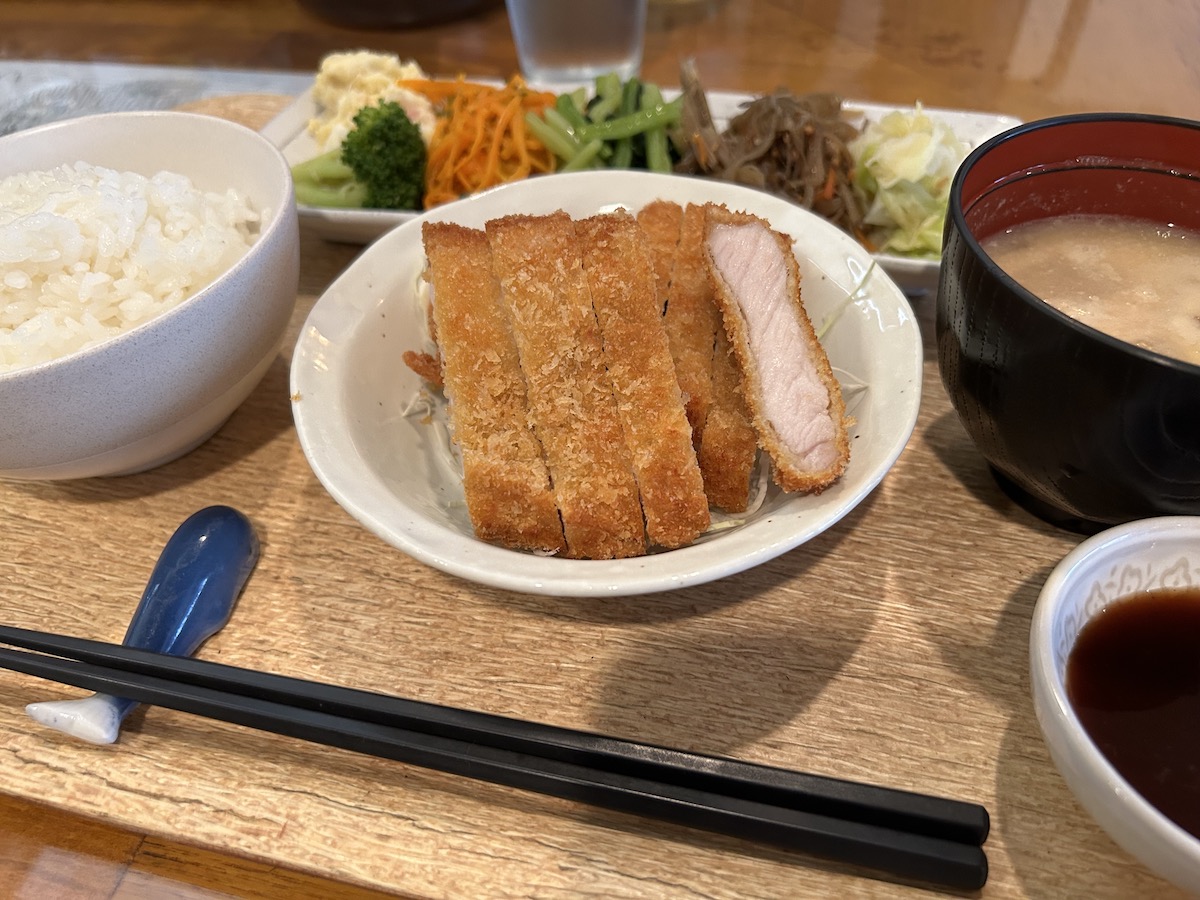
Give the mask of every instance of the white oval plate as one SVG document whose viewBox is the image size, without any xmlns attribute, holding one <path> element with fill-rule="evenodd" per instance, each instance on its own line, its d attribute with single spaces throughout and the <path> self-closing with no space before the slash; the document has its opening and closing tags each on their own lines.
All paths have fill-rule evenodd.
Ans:
<svg viewBox="0 0 1200 900">
<path fill-rule="evenodd" d="M 781 199 L 744 187 L 696 178 L 622 171 L 603 171 L 563 175 L 512 184 L 442 207 L 394 228 L 365 250 L 316 302 L 297 341 L 291 372 L 293 411 L 300 441 L 313 470 L 332 496 L 371 532 L 422 562 L 474 582 L 522 592 L 566 596 L 619 596 L 681 588 L 737 573 L 783 554 L 836 524 L 877 485 L 903 450 L 916 422 L 922 383 L 922 345 L 918 326 L 903 293 L 857 242 L 826 221 Z M 420 227 L 425 219 L 482 227 L 489 219 L 516 212 L 536 214 L 562 209 L 576 218 L 623 206 L 634 211 L 656 197 L 683 203 L 713 201 L 757 214 L 794 239 L 805 304 L 818 330 L 833 317 L 823 342 L 845 392 L 849 414 L 855 418 L 850 463 L 841 481 L 817 496 L 795 496 L 767 487 L 762 504 L 740 525 L 709 533 L 689 547 L 623 560 L 595 561 L 539 556 L 485 544 L 473 536 L 458 472 L 446 447 L 444 409 L 435 401 L 432 416 L 412 404 L 423 391 L 421 380 L 400 361 L 403 351 L 427 349 L 421 274 L 425 262 Z"/>
</svg>

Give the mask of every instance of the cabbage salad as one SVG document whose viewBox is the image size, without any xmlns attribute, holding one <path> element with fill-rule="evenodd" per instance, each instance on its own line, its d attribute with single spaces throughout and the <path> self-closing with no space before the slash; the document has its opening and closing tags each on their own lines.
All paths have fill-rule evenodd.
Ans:
<svg viewBox="0 0 1200 900">
<path fill-rule="evenodd" d="M 856 162 L 855 183 L 867 203 L 864 221 L 876 252 L 935 259 L 940 255 L 944 223 L 952 178 L 969 149 L 945 123 L 932 119 L 918 103 L 912 111 L 894 111 L 867 125 L 848 146 Z"/>
</svg>

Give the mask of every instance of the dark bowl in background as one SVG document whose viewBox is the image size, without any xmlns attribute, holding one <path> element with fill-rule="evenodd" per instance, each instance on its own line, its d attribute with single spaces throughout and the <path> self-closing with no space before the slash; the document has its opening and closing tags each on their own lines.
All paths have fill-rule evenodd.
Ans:
<svg viewBox="0 0 1200 900">
<path fill-rule="evenodd" d="M 1084 534 L 1130 520 L 1161 515 L 1200 515 L 1200 368 L 1112 338 L 1059 312 L 1019 285 L 986 255 L 979 241 L 1014 225 L 1043 217 L 1073 213 L 1124 215 L 1200 231 L 1200 122 L 1157 116 L 1112 113 L 1072 115 L 1030 122 L 997 136 L 973 151 L 959 168 L 951 189 L 936 306 L 936 341 L 941 378 L 961 422 L 1007 493 L 1037 517 Z"/>
<path fill-rule="evenodd" d="M 490 7 L 499 5 L 503 0 L 297 0 L 300 6 L 317 17 L 332 24 L 354 28 L 414 28 L 434 25 L 471 15 Z"/>
</svg>

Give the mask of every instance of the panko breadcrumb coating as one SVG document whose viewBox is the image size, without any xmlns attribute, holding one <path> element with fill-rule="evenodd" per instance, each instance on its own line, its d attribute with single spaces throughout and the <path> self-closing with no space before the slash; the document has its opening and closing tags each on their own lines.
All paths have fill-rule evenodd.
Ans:
<svg viewBox="0 0 1200 900">
<path fill-rule="evenodd" d="M 705 212 L 702 205 L 688 203 L 683 209 L 679 241 L 674 261 L 665 314 L 665 322 L 680 386 L 684 394 L 688 418 L 692 426 L 695 446 L 700 446 L 712 396 L 712 362 L 716 331 L 720 326 L 720 318 L 706 270 L 704 250 L 705 226 Z"/>
<path fill-rule="evenodd" d="M 715 507 L 730 513 L 744 512 L 749 506 L 752 476 L 758 453 L 758 439 L 742 389 L 740 371 L 723 328 L 718 328 L 714 350 L 712 376 L 712 400 L 705 422 L 702 441 L 697 453 L 708 501 Z"/>
<path fill-rule="evenodd" d="M 428 277 L 433 289 L 432 313 L 441 345 L 442 379 L 449 406 L 451 430 L 462 456 L 465 499 L 476 535 L 483 540 L 518 549 L 557 552 L 565 550 L 563 533 L 542 452 L 533 430 L 525 384 L 484 232 L 453 224 L 426 222 L 421 230 L 429 264 Z"/>
<path fill-rule="evenodd" d="M 535 429 L 545 453 L 566 537 L 568 557 L 605 559 L 635 556 L 645 553 L 645 531 L 638 490 L 603 355 L 602 340 L 592 304 L 573 219 L 562 211 L 543 216 L 513 215 L 487 222 L 485 228 L 527 382 Z"/>
<path fill-rule="evenodd" d="M 576 223 L 591 294 L 604 345 L 604 355 L 637 480 L 649 538 L 655 545 L 671 548 L 687 545 L 710 527 L 709 507 L 664 327 L 652 261 L 637 220 L 624 209 L 580 220 Z"/>
</svg>

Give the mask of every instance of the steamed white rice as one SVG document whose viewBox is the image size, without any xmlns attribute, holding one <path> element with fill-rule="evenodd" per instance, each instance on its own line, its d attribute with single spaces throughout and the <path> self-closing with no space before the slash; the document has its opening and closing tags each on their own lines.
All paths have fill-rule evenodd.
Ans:
<svg viewBox="0 0 1200 900">
<path fill-rule="evenodd" d="M 47 171 L 28 172 L 0 179 L 0 373 L 54 359 L 117 335 L 173 307 L 212 282 L 242 257 L 258 236 L 260 218 L 243 195 L 231 190 L 221 193 L 200 191 L 183 175 L 165 172 L 149 177 L 78 163 Z"/>
</svg>

